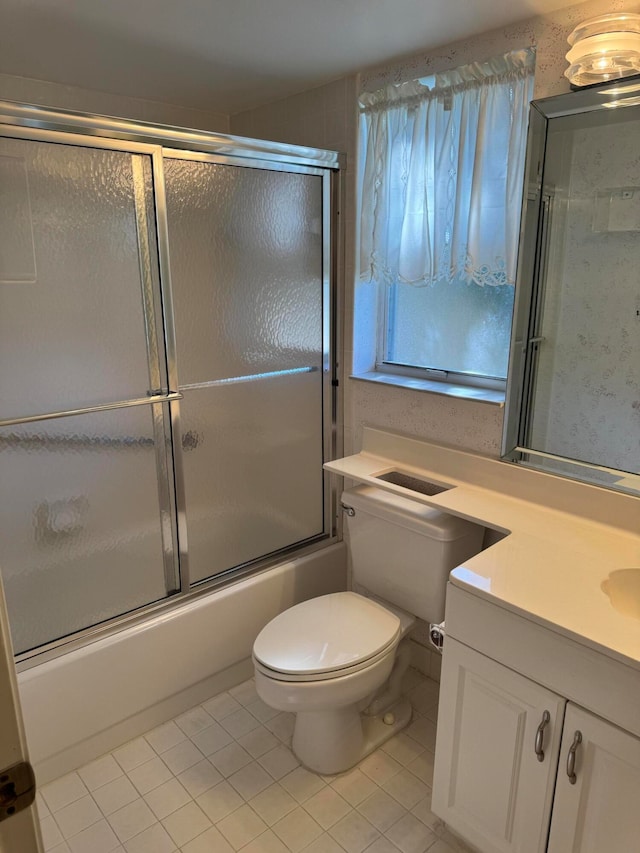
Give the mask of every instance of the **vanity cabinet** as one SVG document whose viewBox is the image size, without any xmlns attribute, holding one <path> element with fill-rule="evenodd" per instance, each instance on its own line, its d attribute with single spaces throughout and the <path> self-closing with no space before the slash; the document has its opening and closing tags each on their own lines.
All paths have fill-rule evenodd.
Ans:
<svg viewBox="0 0 640 853">
<path fill-rule="evenodd" d="M 640 740 L 568 701 L 551 690 L 454 640 L 447 637 L 442 675 L 432 809 L 455 831 L 484 853 L 603 853 L 627 853 L 638 848 L 640 833 Z"/>
</svg>

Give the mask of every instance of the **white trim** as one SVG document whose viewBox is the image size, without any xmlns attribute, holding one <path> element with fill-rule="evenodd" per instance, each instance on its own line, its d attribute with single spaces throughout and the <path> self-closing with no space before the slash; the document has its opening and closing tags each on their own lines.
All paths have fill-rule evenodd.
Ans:
<svg viewBox="0 0 640 853">
<path fill-rule="evenodd" d="M 395 386 L 445 396 L 485 403 L 504 407 L 505 401 L 505 392 L 498 390 L 437 380 L 432 380 L 405 375 L 370 371 L 350 376 L 351 379 L 360 380 Z"/>
</svg>

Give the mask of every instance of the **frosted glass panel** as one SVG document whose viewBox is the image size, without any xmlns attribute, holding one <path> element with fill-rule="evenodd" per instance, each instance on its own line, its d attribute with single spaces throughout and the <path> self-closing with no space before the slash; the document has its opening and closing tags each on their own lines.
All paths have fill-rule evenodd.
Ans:
<svg viewBox="0 0 640 853">
<path fill-rule="evenodd" d="M 186 391 L 181 410 L 183 434 L 187 434 L 184 457 L 190 574 L 194 582 L 321 533 L 323 529 L 323 513 L 321 372 L 316 371 Z"/>
<path fill-rule="evenodd" d="M 179 375 L 181 385 L 297 367 L 322 365 L 322 179 L 318 176 L 171 159 L 165 161 L 167 204 L 171 242 L 171 272 L 175 303 Z"/>
<path fill-rule="evenodd" d="M 156 264 L 149 156 L 20 139 L 0 139 L 0 206 L 16 213 L 12 228 L 0 231 L 0 257 L 5 258 L 0 284 L 0 419 L 14 418 L 145 396 L 151 387 L 146 349 L 139 247 L 145 264 Z"/>
<path fill-rule="evenodd" d="M 165 578 L 151 406 L 141 406 L 0 429 L 0 541 L 2 545 L 1 566 L 16 653 L 27 650 L 166 596 Z"/>
<path fill-rule="evenodd" d="M 323 533 L 323 373 L 322 184 L 319 176 L 183 160 L 167 160 L 165 168 L 180 387 L 186 392 L 181 405 L 190 577 L 195 582 Z"/>
</svg>

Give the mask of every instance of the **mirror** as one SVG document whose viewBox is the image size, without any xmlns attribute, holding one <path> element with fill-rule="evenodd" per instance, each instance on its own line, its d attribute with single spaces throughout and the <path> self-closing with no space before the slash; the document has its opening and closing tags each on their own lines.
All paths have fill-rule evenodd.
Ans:
<svg viewBox="0 0 640 853">
<path fill-rule="evenodd" d="M 503 458 L 530 467 L 640 496 L 640 144 L 640 80 L 634 78 L 531 103 L 522 227 L 503 442 Z"/>
</svg>

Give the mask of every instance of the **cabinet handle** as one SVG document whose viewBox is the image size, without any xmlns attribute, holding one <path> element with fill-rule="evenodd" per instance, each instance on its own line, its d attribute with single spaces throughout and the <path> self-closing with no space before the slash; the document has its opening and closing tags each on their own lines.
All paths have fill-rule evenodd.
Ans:
<svg viewBox="0 0 640 853">
<path fill-rule="evenodd" d="M 568 754 L 566 771 L 571 785 L 575 784 L 576 780 L 575 765 L 577 748 L 582 741 L 582 735 L 580 731 L 575 731 L 573 742 L 570 748 Z"/>
<path fill-rule="evenodd" d="M 536 731 L 534 749 L 539 762 L 543 762 L 545 755 L 543 747 L 544 737 L 544 731 L 550 720 L 550 712 L 546 709 L 543 713 L 542 719 Z"/>
</svg>

